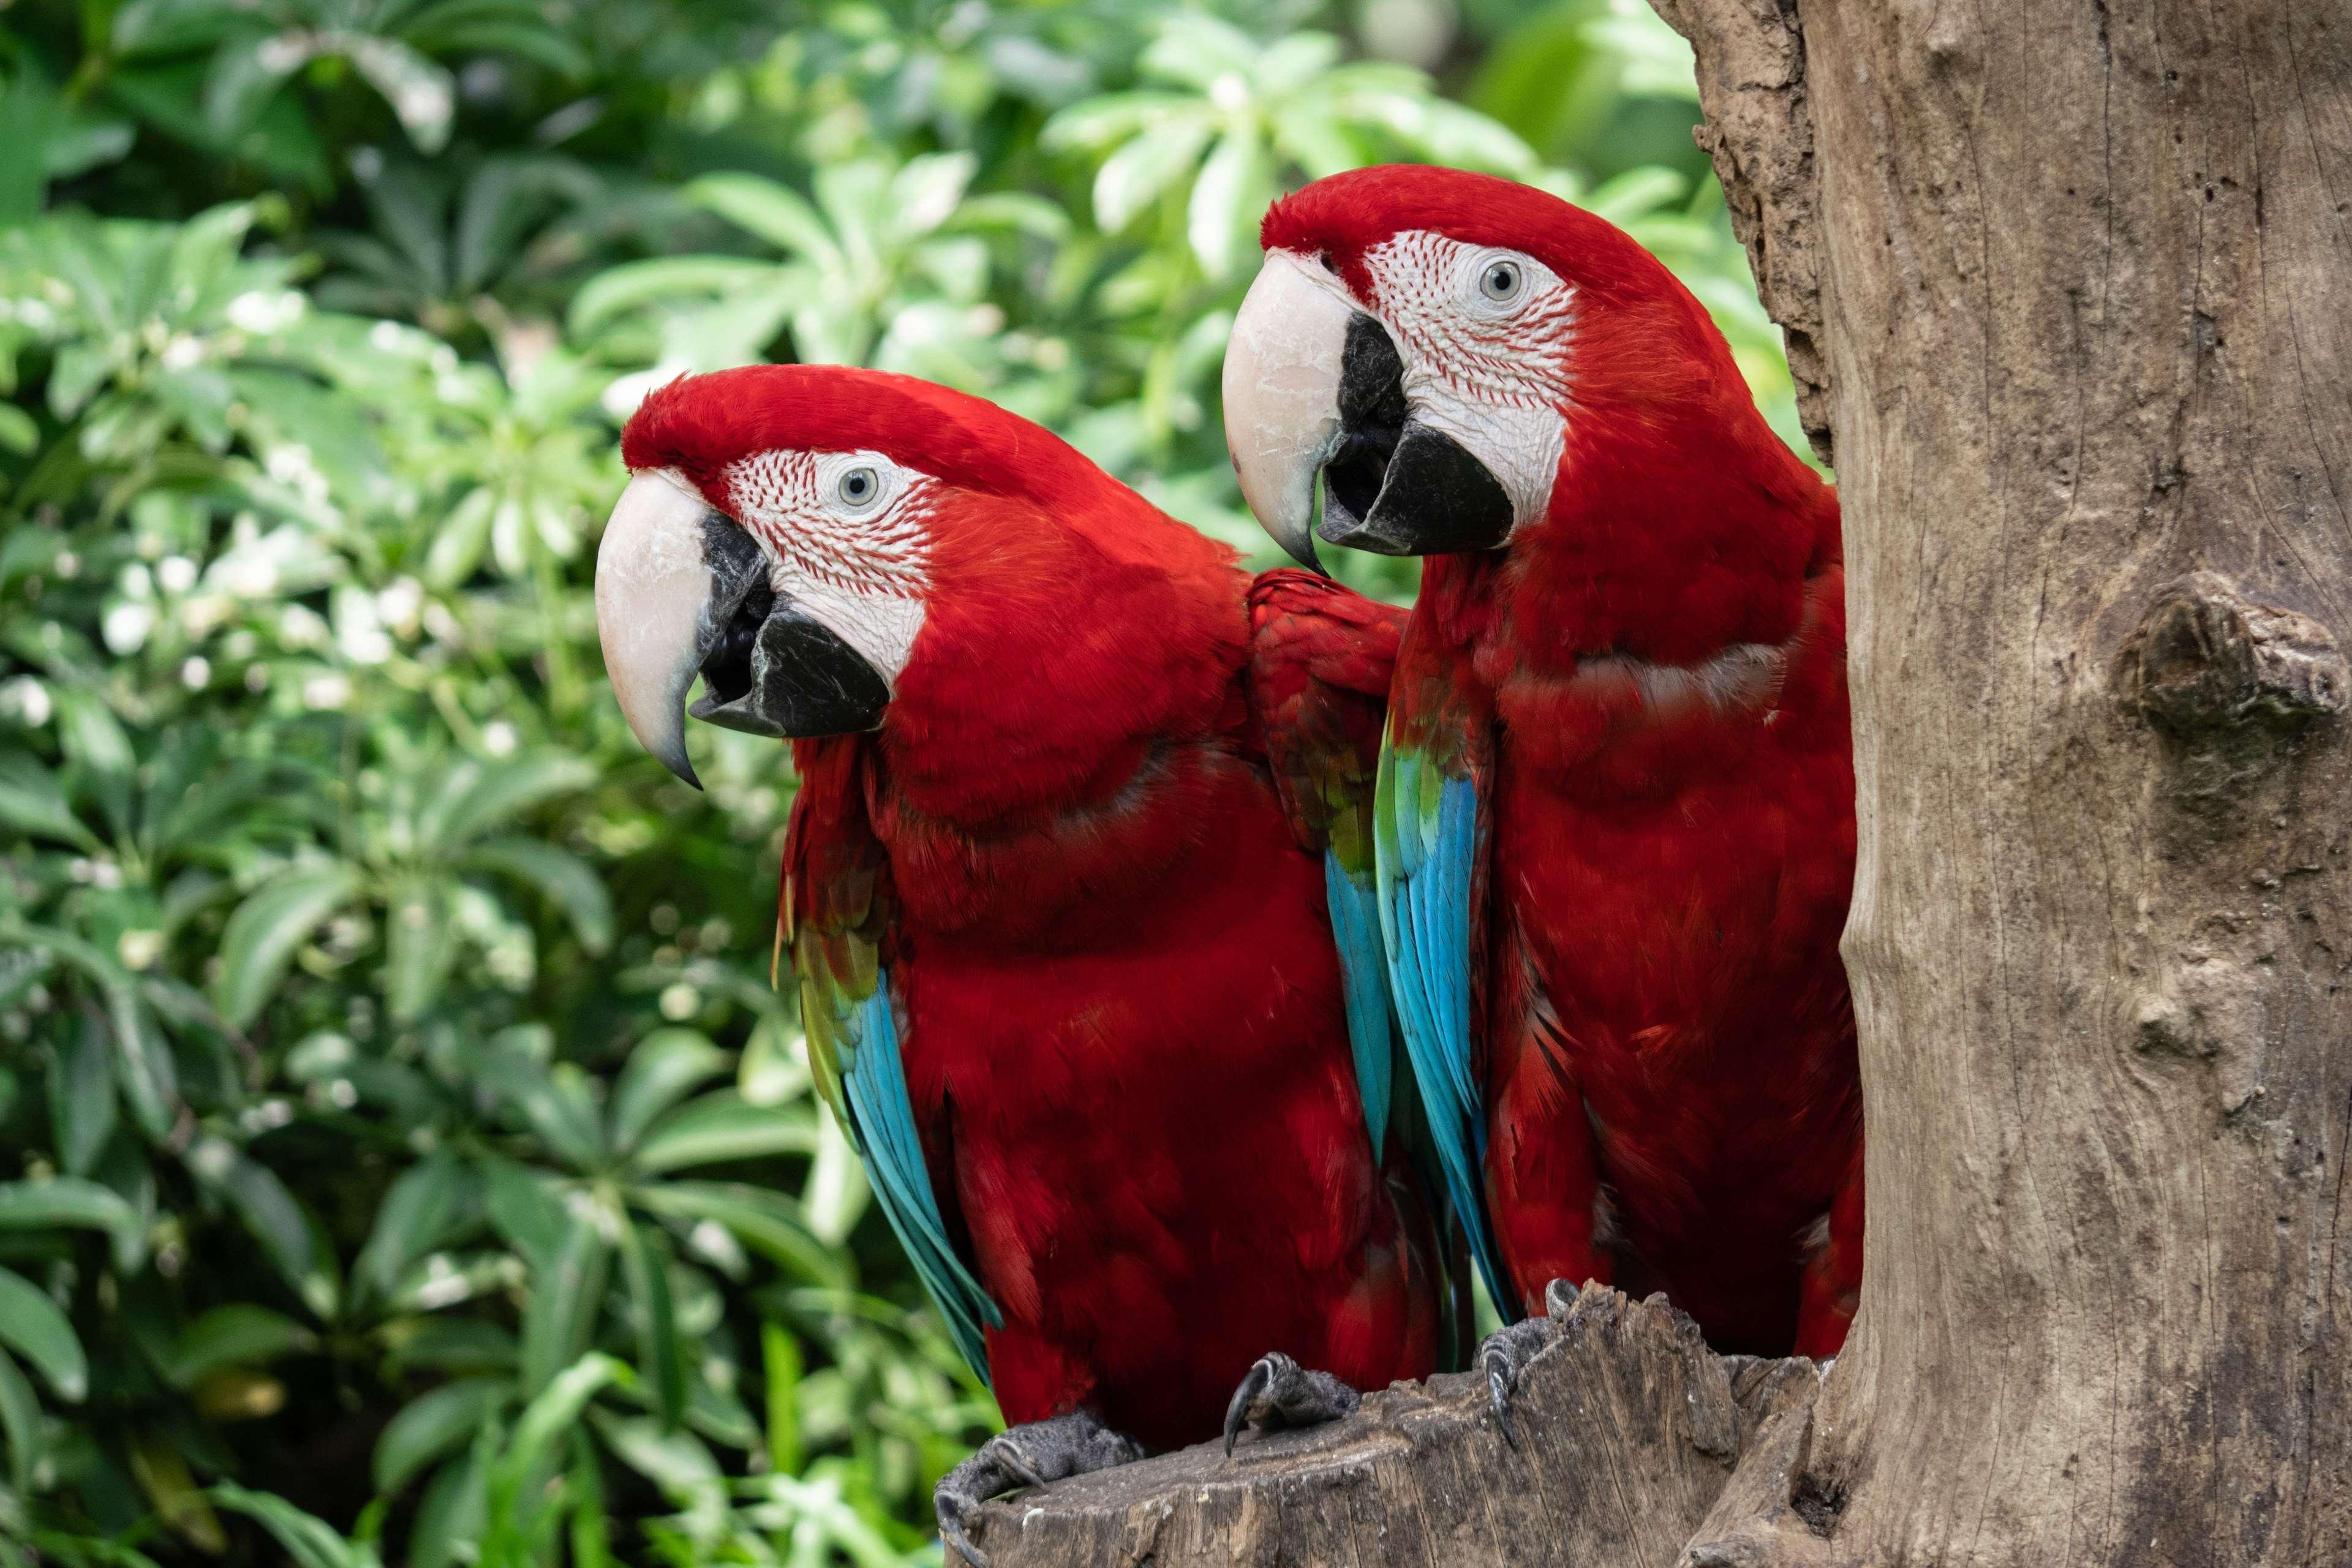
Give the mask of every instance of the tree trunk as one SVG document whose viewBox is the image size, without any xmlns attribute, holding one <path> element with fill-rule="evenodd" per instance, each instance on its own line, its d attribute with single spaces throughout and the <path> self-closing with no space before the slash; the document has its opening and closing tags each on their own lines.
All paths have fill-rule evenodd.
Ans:
<svg viewBox="0 0 2352 1568">
<path fill-rule="evenodd" d="M 2352 9 L 2335 0 L 2064 0 L 1999 9 L 1925 0 L 1657 0 L 1696 48 L 1710 144 L 1769 308 L 1787 326 L 1817 442 L 1833 430 L 1846 531 L 1862 858 L 1845 947 L 1861 1025 L 1869 1205 L 1864 1305 L 1777 1498 L 1734 1486 L 1688 1562 L 2319 1564 L 2352 1562 L 2352 1043 L 2344 668 L 2332 634 L 2352 624 Z"/>
<path fill-rule="evenodd" d="M 1466 1373 L 1370 1394 L 1355 1415 L 1328 1426 L 1244 1437 L 1231 1461 L 1215 1443 L 1069 1481 L 985 1510 L 975 1540 L 996 1568 L 1224 1568 L 1232 1565 L 1419 1564 L 1440 1568 L 1557 1563 L 1668 1568 L 1726 1486 L 1744 1443 L 1801 1427 L 1820 1381 L 1811 1362 L 1716 1357 L 1689 1319 L 1655 1299 L 1638 1304 L 1602 1286 L 1577 1292 L 1555 1286 L 1549 1306 L 1562 1333 L 1525 1368 L 1513 1404 L 1516 1447 L 1506 1443 L 1489 1414 L 1484 1379 Z"/>
</svg>

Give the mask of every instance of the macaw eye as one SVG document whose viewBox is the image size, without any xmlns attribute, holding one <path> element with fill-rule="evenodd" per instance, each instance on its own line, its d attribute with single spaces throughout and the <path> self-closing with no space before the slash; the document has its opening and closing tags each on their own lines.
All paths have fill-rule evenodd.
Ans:
<svg viewBox="0 0 2352 1568">
<path fill-rule="evenodd" d="M 861 466 L 850 468 L 842 474 L 836 483 L 836 495 L 844 505 L 854 510 L 868 506 L 881 491 L 881 478 L 874 468 Z"/>
<path fill-rule="evenodd" d="M 1489 300 L 1497 303 L 1507 303 L 1518 297 L 1524 282 L 1522 270 L 1517 263 L 1507 259 L 1497 259 L 1488 263 L 1482 271 L 1479 285 L 1482 293 Z"/>
</svg>

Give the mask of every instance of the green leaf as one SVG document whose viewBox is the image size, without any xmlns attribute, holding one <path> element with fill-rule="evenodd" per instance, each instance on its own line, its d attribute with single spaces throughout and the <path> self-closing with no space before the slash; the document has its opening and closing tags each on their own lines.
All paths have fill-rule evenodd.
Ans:
<svg viewBox="0 0 2352 1568">
<path fill-rule="evenodd" d="M 1108 158 L 1097 174 L 1093 189 L 1093 203 L 1098 224 L 1107 232 L 1118 232 L 1192 170 L 1216 128 L 1213 121 L 1201 115 L 1174 121 L 1134 137 Z"/>
<path fill-rule="evenodd" d="M 136 1270 L 145 1257 L 145 1228 L 139 1214 L 115 1192 L 97 1183 L 74 1176 L 60 1176 L 47 1180 L 0 1184 L 0 1230 L 65 1226 L 98 1229 L 108 1233 L 117 1272 L 127 1274 Z"/>
<path fill-rule="evenodd" d="M 688 1226 L 704 1221 L 715 1223 L 750 1247 L 809 1282 L 823 1285 L 845 1285 L 849 1275 L 841 1253 L 826 1246 L 803 1225 L 793 1199 L 785 1194 L 743 1184 L 675 1181 L 632 1190 L 632 1199 L 642 1208 Z"/>
<path fill-rule="evenodd" d="M 610 1113 L 613 1147 L 625 1151 L 634 1146 L 648 1124 L 698 1086 L 728 1069 L 728 1056 L 699 1032 L 680 1028 L 656 1030 L 635 1047 L 615 1082 Z"/>
<path fill-rule="evenodd" d="M 784 1325 L 770 1321 L 762 1323 L 761 1338 L 766 1394 L 765 1425 L 768 1458 L 772 1473 L 788 1476 L 799 1476 L 803 1460 L 799 1398 L 804 1363 L 798 1342 Z"/>
<path fill-rule="evenodd" d="M 428 154 L 439 152 L 447 142 L 455 106 L 455 82 L 452 74 L 406 45 L 387 37 L 366 36 L 351 38 L 346 45 L 348 56 L 362 76 L 381 93 L 419 152 Z"/>
<path fill-rule="evenodd" d="M 599 956 L 610 948 L 614 935 L 614 915 L 610 897 L 600 876 L 582 858 L 558 846 L 516 835 L 488 839 L 474 846 L 464 859 L 467 866 L 509 878 L 535 889 L 567 917 L 589 953 Z"/>
<path fill-rule="evenodd" d="M 445 1152 L 436 1153 L 402 1174 L 385 1194 L 377 1209 L 374 1226 L 353 1268 L 352 1280 L 357 1300 L 388 1296 L 413 1263 L 442 1242 L 455 1219 L 464 1212 L 471 1183 L 467 1168 L 456 1156 Z"/>
<path fill-rule="evenodd" d="M 453 767 L 434 801 L 417 818 L 418 847 L 427 852 L 450 850 L 487 829 L 498 826 L 554 796 L 583 788 L 594 779 L 594 770 L 580 758 L 550 752 L 495 763 L 469 760 Z"/>
<path fill-rule="evenodd" d="M 314 1314 L 324 1320 L 333 1317 L 340 1290 L 330 1267 L 319 1255 L 310 1222 L 298 1201 L 275 1173 L 219 1137 L 200 1137 L 185 1154 L 186 1168 L 233 1208 L 287 1282 Z"/>
<path fill-rule="evenodd" d="M 771 262 L 713 255 L 655 258 L 614 267 L 595 276 L 573 297 L 568 315 L 568 328 L 575 337 L 587 338 L 614 320 L 654 302 L 688 297 L 734 296 L 775 279 L 782 269 Z"/>
<path fill-rule="evenodd" d="M 635 1380 L 625 1364 L 602 1352 L 590 1352 L 563 1367 L 530 1402 L 518 1423 L 493 1477 L 493 1498 L 502 1491 L 510 1496 L 520 1489 L 520 1483 L 581 1417 L 589 1401 L 605 1386 L 627 1385 Z"/>
<path fill-rule="evenodd" d="M 380 1568 L 381 1560 L 373 1548 L 349 1542 L 331 1525 L 275 1495 L 251 1490 L 227 1481 L 212 1487 L 206 1494 L 215 1503 L 257 1521 L 285 1548 L 296 1568 Z"/>
<path fill-rule="evenodd" d="M 470 489 L 436 528 L 421 572 L 426 584 L 444 591 L 456 587 L 473 574 L 488 543 L 493 515 L 499 498 L 499 492 L 488 484 Z"/>
<path fill-rule="evenodd" d="M 543 1390 L 561 1369 L 570 1365 L 586 1351 L 604 1301 L 610 1254 L 603 1233 L 590 1215 L 572 1215 L 564 1244 L 551 1270 L 533 1276 L 524 1320 L 522 1373 L 526 1390 Z"/>
<path fill-rule="evenodd" d="M 110 1046 L 102 1018 L 86 1010 L 53 1047 L 52 1069 L 47 1078 L 52 1123 L 60 1161 L 68 1171 L 79 1175 L 89 1173 L 115 1129 L 117 1103 Z"/>
<path fill-rule="evenodd" d="M 88 1391 L 88 1368 L 82 1348 L 67 1316 L 46 1293 L 15 1272 L 0 1267 L 0 1342 L 18 1352 L 38 1371 L 60 1398 L 78 1404 Z"/>
<path fill-rule="evenodd" d="M 685 1351 L 678 1335 L 667 1272 L 667 1260 L 647 1227 L 625 1223 L 624 1268 L 631 1299 L 638 1347 L 640 1378 L 653 1389 L 657 1414 L 665 1429 L 674 1428 L 684 1415 L 687 1398 Z"/>
<path fill-rule="evenodd" d="M 505 1378 L 478 1377 L 449 1383 L 409 1403 L 386 1426 L 376 1445 L 373 1458 L 374 1485 L 380 1493 L 394 1494 L 428 1466 L 466 1443 L 506 1407 L 513 1394 L 513 1384 Z"/>
<path fill-rule="evenodd" d="M 4 1432 L 9 1444 L 10 1478 L 18 1493 L 30 1492 L 34 1474 L 44 1451 L 41 1411 L 36 1391 L 11 1357 L 0 1352 L 0 1432 Z"/>
<path fill-rule="evenodd" d="M 230 919 L 223 934 L 219 952 L 220 970 L 214 985 L 215 1005 L 233 1027 L 244 1028 L 257 1018 L 285 973 L 297 950 L 329 917 L 356 896 L 360 880 L 356 869 L 341 864 L 320 868 L 300 868 L 282 873 L 246 899 Z"/>
<path fill-rule="evenodd" d="M 1188 237 L 1205 271 L 1214 279 L 1234 274 L 1244 256 L 1255 258 L 1255 235 L 1276 190 L 1274 173 L 1255 126 L 1231 131 L 1222 139 L 1202 165 L 1189 203 Z"/>
<path fill-rule="evenodd" d="M 815 1139 L 811 1118 L 791 1114 L 780 1109 L 749 1104 L 734 1090 L 722 1090 L 700 1097 L 659 1119 L 644 1137 L 631 1163 L 641 1173 L 662 1173 L 701 1164 L 814 1152 Z"/>
<path fill-rule="evenodd" d="M 100 847 L 100 840 L 75 816 L 59 777 L 27 753 L 0 756 L 0 823 L 30 835 L 68 844 L 89 851 Z"/>
<path fill-rule="evenodd" d="M 560 1064 L 551 1070 L 516 1050 L 500 1050 L 484 1068 L 481 1078 L 507 1102 L 521 1111 L 548 1150 L 583 1173 L 602 1167 L 605 1157 L 599 1115 L 585 1075 L 572 1064 Z"/>
<path fill-rule="evenodd" d="M 488 1456 L 496 1428 L 484 1426 L 474 1447 L 463 1458 L 444 1466 L 426 1488 L 411 1531 L 406 1568 L 448 1568 L 461 1561 L 470 1563 L 485 1561 L 473 1550 L 484 1532 L 487 1511 Z"/>
<path fill-rule="evenodd" d="M 319 1340 L 309 1329 L 278 1312 L 247 1302 L 214 1307 L 181 1330 L 163 1371 L 178 1387 L 190 1388 L 210 1373 L 232 1366 L 262 1366 L 284 1355 L 314 1350 Z"/>
<path fill-rule="evenodd" d="M 534 1270 L 551 1270 L 570 1235 L 571 1218 L 562 1203 L 549 1190 L 547 1182 L 520 1165 L 504 1161 L 485 1161 L 479 1167 L 485 1178 L 488 1211 L 495 1228 Z"/>
<path fill-rule="evenodd" d="M 821 216 L 803 195 L 773 181 L 749 174 L 726 173 L 705 175 L 688 184 L 680 194 L 688 202 L 701 205 L 788 253 L 835 269 L 845 265 L 839 246 Z"/>
<path fill-rule="evenodd" d="M 158 1516 L 176 1534 L 208 1555 L 218 1555 L 227 1549 L 226 1535 L 206 1496 L 197 1486 L 175 1436 L 152 1426 L 135 1432 L 127 1446 L 131 1470 Z"/>
<path fill-rule="evenodd" d="M 439 879 L 419 877 L 403 881 L 395 889 L 386 910 L 384 985 L 386 1009 L 395 1023 L 409 1023 L 426 1013 L 439 999 L 457 954 L 458 929 L 450 909 L 449 885 Z"/>
</svg>

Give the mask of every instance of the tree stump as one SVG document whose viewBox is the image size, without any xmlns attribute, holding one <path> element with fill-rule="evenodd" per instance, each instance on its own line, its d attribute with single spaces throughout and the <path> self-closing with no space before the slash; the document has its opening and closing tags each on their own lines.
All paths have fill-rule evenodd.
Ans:
<svg viewBox="0 0 2352 1568">
<path fill-rule="evenodd" d="M 1326 1426 L 1244 1436 L 1231 1460 L 1212 1442 L 991 1504 L 974 1538 L 996 1568 L 1100 1568 L 1104 1565 L 1431 1564 L 1431 1568 L 1539 1568 L 1545 1564 L 1671 1568 L 1725 1488 L 1744 1448 L 1808 1406 L 1818 1380 L 1811 1362 L 1718 1357 L 1706 1348 L 1695 1323 L 1658 1296 L 1639 1303 L 1599 1284 L 1574 1292 L 1559 1282 L 1548 1303 L 1560 1334 L 1528 1365 L 1512 1400 L 1516 1447 L 1496 1427 L 1481 1375 L 1454 1374 L 1369 1394 L 1354 1416 Z"/>
</svg>

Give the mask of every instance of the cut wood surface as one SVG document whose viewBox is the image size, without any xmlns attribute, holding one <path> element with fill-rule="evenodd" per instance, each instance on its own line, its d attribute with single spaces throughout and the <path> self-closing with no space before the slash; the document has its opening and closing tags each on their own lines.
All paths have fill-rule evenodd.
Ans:
<svg viewBox="0 0 2352 1568">
<path fill-rule="evenodd" d="M 1432 1568 L 1540 1568 L 1544 1563 L 1671 1568 L 1729 1479 L 1743 1443 L 1767 1415 L 1808 1402 L 1818 1380 L 1811 1363 L 1719 1358 L 1706 1349 L 1694 1323 L 1656 1299 L 1638 1303 L 1610 1289 L 1590 1285 L 1580 1294 L 1554 1287 L 1552 1317 L 1562 1331 L 1526 1369 L 1512 1403 L 1517 1447 L 1507 1445 L 1493 1422 L 1482 1377 L 1462 1373 L 1370 1393 L 1354 1416 L 1324 1427 L 1244 1436 L 1231 1460 L 1209 1443 L 1028 1493 L 988 1508 L 975 1541 L 997 1568 L 1095 1568 L 1098 1565 L 1427 1564 Z"/>
</svg>

